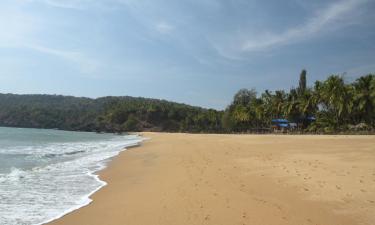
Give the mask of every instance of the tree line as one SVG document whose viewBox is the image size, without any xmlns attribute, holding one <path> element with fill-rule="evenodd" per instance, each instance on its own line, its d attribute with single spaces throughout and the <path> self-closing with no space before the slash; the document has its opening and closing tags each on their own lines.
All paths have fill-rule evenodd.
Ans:
<svg viewBox="0 0 375 225">
<path fill-rule="evenodd" d="M 57 129 L 79 131 L 112 132 L 120 133 L 130 131 L 158 131 L 181 132 L 220 132 L 221 128 L 221 118 L 222 112 L 216 110 L 190 106 L 185 104 L 176 103 L 163 100 L 143 98 L 127 97 L 106 97 L 94 99 L 55 95 L 28 95 L 0 94 L 0 126 L 17 127 Z"/>
<path fill-rule="evenodd" d="M 307 74 L 304 69 L 300 75 L 299 84 L 297 88 L 292 88 L 288 91 L 280 90 L 273 92 L 266 90 L 258 96 L 254 89 L 241 89 L 234 97 L 233 101 L 224 112 L 223 121 L 223 128 L 229 131 L 245 132 L 251 129 L 257 128 L 270 127 L 272 119 L 279 118 L 287 119 L 300 125 L 300 131 L 304 132 L 325 133 L 332 133 L 352 131 L 370 131 L 375 129 L 375 75 L 371 74 L 363 76 L 350 83 L 346 83 L 343 76 L 336 75 L 332 75 L 323 81 L 316 81 L 312 87 L 307 87 L 306 82 L 307 78 Z M 314 123 L 308 120 L 313 117 Z"/>
<path fill-rule="evenodd" d="M 307 74 L 304 69 L 300 75 L 298 87 L 289 90 L 265 91 L 259 94 L 253 89 L 241 89 L 235 95 L 230 105 L 224 110 L 207 109 L 163 100 L 136 97 L 106 97 L 94 99 L 55 95 L 28 95 L 0 94 L 0 126 L 59 129 L 80 131 L 113 132 L 118 133 L 132 131 L 189 132 L 196 133 L 200 132 L 215 133 L 252 132 L 269 131 L 272 119 L 282 118 L 298 124 L 300 132 L 329 133 L 365 131 L 370 132 L 375 130 L 375 75 L 371 74 L 360 77 L 353 82 L 346 82 L 342 76 L 332 75 L 323 81 L 316 81 L 312 87 L 307 86 Z M 314 118 L 313 123 L 308 118 Z"/>
</svg>

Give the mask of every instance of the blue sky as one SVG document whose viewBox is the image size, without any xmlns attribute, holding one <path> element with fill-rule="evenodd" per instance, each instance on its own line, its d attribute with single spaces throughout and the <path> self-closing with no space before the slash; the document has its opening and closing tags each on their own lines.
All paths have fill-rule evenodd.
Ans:
<svg viewBox="0 0 375 225">
<path fill-rule="evenodd" d="M 170 0 L 0 0 L 0 93 L 40 93 L 95 97 L 111 95 L 126 95 L 159 98 L 201 106 L 221 109 L 228 105 L 236 91 L 241 88 L 255 88 L 260 92 L 266 89 L 287 89 L 298 84 L 298 75 L 303 68 L 307 69 L 309 84 L 318 79 L 324 79 L 331 74 L 344 74 L 349 82 L 361 75 L 375 71 L 375 0 L 340 0 L 336 1 L 318 0 L 313 1 L 307 0 Z"/>
</svg>

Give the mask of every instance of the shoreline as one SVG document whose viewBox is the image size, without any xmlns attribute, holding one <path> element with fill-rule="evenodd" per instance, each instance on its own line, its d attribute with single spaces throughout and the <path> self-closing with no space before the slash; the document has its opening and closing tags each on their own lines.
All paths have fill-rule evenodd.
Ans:
<svg viewBox="0 0 375 225">
<path fill-rule="evenodd" d="M 59 215 L 54 218 L 52 218 L 47 221 L 37 224 L 35 225 L 43 225 L 48 224 L 54 221 L 58 220 L 71 213 L 92 203 L 93 201 L 91 198 L 92 194 L 93 195 L 108 184 L 108 183 L 104 181 L 99 178 L 100 177 L 98 173 L 100 173 L 100 171 L 106 169 L 106 167 L 98 171 L 93 173 L 88 173 L 88 175 L 95 178 L 95 180 L 102 184 L 102 185 L 88 194 L 83 197 L 86 199 L 86 202 L 79 206 L 76 206 L 69 209 L 63 212 Z"/>
<path fill-rule="evenodd" d="M 49 224 L 62 218 L 82 208 L 87 206 L 93 202 L 92 196 L 103 188 L 109 184 L 104 180 L 100 178 L 100 173 L 108 168 L 113 160 L 121 154 L 126 151 L 133 148 L 139 147 L 143 144 L 140 144 L 145 140 L 140 136 L 139 135 L 140 139 L 138 143 L 132 143 L 127 146 L 123 147 L 118 153 L 118 154 L 112 157 L 107 159 L 102 162 L 103 163 L 97 171 L 92 172 L 88 172 L 87 175 L 94 178 L 97 182 L 101 184 L 100 186 L 83 197 L 81 198 L 85 200 L 85 202 L 78 206 L 75 206 L 63 212 L 59 215 L 44 222 L 42 222 L 35 225 L 44 225 Z"/>
<path fill-rule="evenodd" d="M 367 206 L 368 210 L 375 209 L 374 185 L 371 180 L 372 171 L 375 175 L 375 166 L 368 164 L 368 159 L 375 159 L 375 150 L 372 146 L 375 142 L 374 136 L 341 135 L 252 135 L 149 133 L 140 133 L 140 137 L 151 137 L 150 141 L 145 139 L 140 146 L 122 151 L 108 163 L 107 167 L 97 173 L 100 179 L 108 184 L 90 196 L 91 203 L 46 224 L 52 225 L 75 224 L 142 224 L 148 223 L 159 224 L 190 224 L 194 223 L 211 224 L 236 224 L 240 222 L 246 224 L 250 221 L 271 224 L 297 224 L 315 222 L 326 224 L 367 224 L 375 217 L 364 210 L 354 208 Z M 329 177 L 324 170 L 341 170 L 347 166 L 347 162 L 340 157 L 352 157 L 354 148 L 362 155 L 359 161 L 353 162 L 356 167 L 364 167 L 367 171 L 361 179 L 367 184 L 365 193 L 358 185 L 349 184 L 355 175 Z M 317 147 L 323 146 L 318 141 L 328 145 L 328 154 Z M 340 193 L 346 189 L 352 194 L 351 200 L 345 201 L 349 197 Z M 315 181 L 319 176 L 328 178 L 324 184 Z M 309 172 L 309 164 L 314 163 L 316 172 Z M 296 175 L 289 175 L 292 170 L 299 171 Z M 320 163 L 329 169 L 319 169 Z M 340 188 L 334 186 L 334 183 L 340 183 Z M 301 174 L 306 180 L 298 178 Z"/>
</svg>

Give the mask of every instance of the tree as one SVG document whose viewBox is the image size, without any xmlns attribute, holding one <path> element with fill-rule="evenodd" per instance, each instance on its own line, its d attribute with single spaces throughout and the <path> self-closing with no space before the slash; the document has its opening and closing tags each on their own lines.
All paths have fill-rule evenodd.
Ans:
<svg viewBox="0 0 375 225">
<path fill-rule="evenodd" d="M 375 79 L 375 75 L 370 74 L 369 75 L 363 76 L 359 78 L 354 82 L 353 86 L 354 103 L 356 107 L 354 107 L 356 110 L 356 115 L 354 115 L 357 123 L 362 122 L 364 122 L 370 125 L 373 123 L 372 119 L 374 114 L 375 114 L 374 108 L 375 108 L 374 102 L 374 98 L 375 88 L 373 85 Z"/>
<path fill-rule="evenodd" d="M 298 90 L 299 94 L 303 94 L 305 92 L 307 85 L 307 73 L 305 69 L 303 69 L 300 75 L 299 81 L 299 85 Z"/>
<path fill-rule="evenodd" d="M 300 123 L 304 121 L 307 117 L 309 114 L 307 107 L 308 108 L 305 104 L 309 102 L 310 98 L 307 93 L 308 93 L 307 90 L 303 93 L 299 95 L 296 89 L 291 89 L 289 93 L 287 95 L 287 99 L 285 103 L 285 116 L 291 121 Z"/>
<path fill-rule="evenodd" d="M 240 89 L 235 95 L 234 97 L 233 104 L 238 105 L 238 104 L 243 105 L 248 105 L 252 99 L 255 99 L 257 94 L 255 89 Z"/>
<path fill-rule="evenodd" d="M 138 128 L 138 122 L 136 118 L 132 113 L 128 118 L 123 124 L 122 126 L 122 130 L 127 131 L 136 131 L 140 130 Z"/>
<path fill-rule="evenodd" d="M 350 87 L 345 84 L 344 80 L 341 76 L 335 75 L 331 75 L 322 83 L 316 83 L 317 86 L 315 90 L 319 92 L 319 98 L 320 96 L 319 102 L 326 117 L 330 117 L 329 120 L 334 129 L 336 129 L 341 126 L 343 126 L 347 115 L 350 113 L 353 105 L 352 99 L 349 93 L 349 89 Z"/>
</svg>

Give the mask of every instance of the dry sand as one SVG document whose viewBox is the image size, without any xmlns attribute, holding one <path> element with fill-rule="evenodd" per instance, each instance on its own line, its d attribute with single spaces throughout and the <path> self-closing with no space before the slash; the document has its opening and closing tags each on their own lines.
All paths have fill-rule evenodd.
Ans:
<svg viewBox="0 0 375 225">
<path fill-rule="evenodd" d="M 107 181 L 108 185 L 93 195 L 93 203 L 49 224 L 58 225 L 198 225 L 203 224 L 222 225 L 324 225 L 375 224 L 375 136 L 305 136 L 261 135 L 235 135 L 173 134 L 145 133 L 143 135 L 151 138 L 140 147 L 127 150 L 114 159 L 108 168 L 100 173 L 101 179 Z"/>
</svg>

